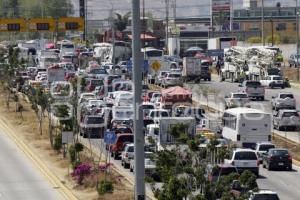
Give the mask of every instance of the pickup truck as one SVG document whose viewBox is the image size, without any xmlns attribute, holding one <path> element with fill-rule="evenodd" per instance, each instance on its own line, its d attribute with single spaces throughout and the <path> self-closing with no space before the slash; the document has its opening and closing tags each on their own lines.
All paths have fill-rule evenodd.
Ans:
<svg viewBox="0 0 300 200">
<path fill-rule="evenodd" d="M 286 93 L 278 93 L 278 95 L 272 97 L 272 109 L 278 111 L 280 109 L 296 109 L 296 102 L 293 94 L 292 93 L 288 93 L 284 92 Z"/>
<path fill-rule="evenodd" d="M 244 107 L 248 102 L 249 104 L 249 99 L 247 94 L 245 93 L 238 92 L 236 93 L 231 92 L 229 95 L 225 95 L 225 109 L 237 107 Z"/>
<path fill-rule="evenodd" d="M 252 81 L 246 80 L 248 81 L 245 81 L 241 84 L 238 86 L 240 87 L 239 92 L 242 92 L 247 94 L 249 98 L 254 98 L 259 99 L 263 101 L 264 99 L 265 94 L 265 90 L 261 83 L 258 81 Z"/>
<path fill-rule="evenodd" d="M 300 118 L 298 112 L 295 110 L 280 110 L 274 115 L 273 120 L 273 125 L 274 129 L 278 129 L 279 131 L 286 130 L 290 130 L 290 129 L 294 130 L 298 130 L 300 127 Z"/>
<path fill-rule="evenodd" d="M 284 81 L 281 76 L 277 75 L 271 75 L 261 80 L 260 81 L 260 82 L 263 86 L 272 88 L 272 89 L 276 87 L 278 87 L 283 89 L 285 86 Z"/>
</svg>

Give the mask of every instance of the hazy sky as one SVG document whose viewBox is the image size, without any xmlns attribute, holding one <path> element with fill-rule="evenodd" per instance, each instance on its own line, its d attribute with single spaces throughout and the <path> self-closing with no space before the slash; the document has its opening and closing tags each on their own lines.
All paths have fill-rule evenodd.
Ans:
<svg viewBox="0 0 300 200">
<path fill-rule="evenodd" d="M 88 16 L 89 19 L 103 19 L 108 17 L 111 10 L 113 6 L 114 12 L 125 13 L 131 10 L 131 0 L 85 0 L 88 2 L 87 7 L 89 15 Z M 210 0 L 176 0 L 177 7 L 176 12 L 177 17 L 205 17 L 210 15 Z M 146 12 L 149 12 L 153 13 L 154 17 L 159 18 L 164 18 L 165 14 L 165 0 L 145 0 L 145 4 Z M 295 0 L 264 0 L 266 6 L 275 6 L 277 2 L 281 3 L 282 7 L 290 6 L 291 7 L 295 6 Z M 242 8 L 242 0 L 232 0 L 233 2 L 234 8 Z M 74 3 L 75 15 L 79 15 L 78 8 L 79 0 L 70 0 Z M 170 17 L 174 16 L 173 15 L 173 10 L 174 9 L 170 9 Z M 172 3 L 174 0 L 170 0 L 170 7 L 172 8 Z M 141 5 L 143 1 L 141 0 Z"/>
</svg>

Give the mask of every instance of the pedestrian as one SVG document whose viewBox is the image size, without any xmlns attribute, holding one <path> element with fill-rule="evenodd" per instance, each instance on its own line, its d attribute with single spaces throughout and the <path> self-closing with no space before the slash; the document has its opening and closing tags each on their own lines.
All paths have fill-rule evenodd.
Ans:
<svg viewBox="0 0 300 200">
<path fill-rule="evenodd" d="M 220 75 L 220 71 L 221 65 L 219 58 L 216 65 L 217 74 Z"/>
</svg>

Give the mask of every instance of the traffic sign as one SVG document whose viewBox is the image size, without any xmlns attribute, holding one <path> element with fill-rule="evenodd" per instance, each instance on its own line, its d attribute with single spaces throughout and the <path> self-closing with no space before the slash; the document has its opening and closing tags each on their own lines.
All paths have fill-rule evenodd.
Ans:
<svg viewBox="0 0 300 200">
<path fill-rule="evenodd" d="M 117 138 L 115 132 L 113 131 L 108 131 L 104 132 L 104 143 L 109 144 L 114 144 Z"/>
<path fill-rule="evenodd" d="M 66 17 L 64 18 L 59 18 L 58 23 L 58 30 L 61 31 L 70 31 L 74 30 L 79 31 L 83 31 L 84 29 L 84 22 L 83 18 L 79 17 Z"/>
<path fill-rule="evenodd" d="M 31 32 L 45 31 L 49 31 L 54 32 L 55 30 L 56 23 L 54 19 L 52 18 L 32 18 L 34 19 L 29 19 L 28 24 L 28 31 Z"/>
<path fill-rule="evenodd" d="M 24 19 L 20 18 L 18 19 L 0 19 L 0 32 L 25 32 L 26 30 L 26 21 Z"/>
<path fill-rule="evenodd" d="M 161 67 L 160 61 L 159 63 L 156 59 L 151 65 L 151 68 L 155 71 L 157 72 Z"/>
</svg>

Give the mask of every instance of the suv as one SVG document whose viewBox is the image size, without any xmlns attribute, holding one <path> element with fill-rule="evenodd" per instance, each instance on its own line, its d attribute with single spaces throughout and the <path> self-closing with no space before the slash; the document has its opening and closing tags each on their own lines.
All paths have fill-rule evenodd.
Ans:
<svg viewBox="0 0 300 200">
<path fill-rule="evenodd" d="M 241 173 L 246 170 L 248 170 L 252 172 L 257 176 L 259 176 L 259 162 L 257 157 L 256 152 L 250 149 L 238 149 L 234 150 L 230 159 L 225 159 L 225 163 L 234 165 L 237 169 L 239 173 Z"/>
<path fill-rule="evenodd" d="M 284 82 L 281 76 L 275 75 L 269 75 L 271 76 L 267 76 L 264 80 L 263 78 L 260 82 L 263 86 L 272 88 L 273 89 L 274 87 L 278 87 L 284 89 Z"/>
<path fill-rule="evenodd" d="M 239 85 L 240 89 L 240 92 L 246 93 L 247 94 L 249 98 L 254 98 L 262 100 L 264 100 L 265 92 L 265 90 L 261 83 L 258 81 L 252 81 L 246 80 L 248 81 L 245 81 L 241 84 Z"/>
<path fill-rule="evenodd" d="M 297 67 L 297 62 L 299 65 L 300 61 L 300 55 L 293 54 L 289 57 L 288 62 L 290 67 L 294 66 Z"/>
<path fill-rule="evenodd" d="M 289 150 L 277 148 L 271 148 L 273 149 L 269 149 L 268 153 L 263 154 L 263 168 L 268 168 L 266 169 L 270 170 L 277 168 L 280 168 L 287 169 L 291 171 L 292 169 L 292 158 L 288 151 Z"/>
<path fill-rule="evenodd" d="M 243 107 L 249 103 L 249 99 L 247 94 L 245 93 L 238 92 L 236 93 L 232 92 L 232 93 L 229 94 L 231 95 L 225 95 L 225 109 L 237 107 Z"/>
<path fill-rule="evenodd" d="M 275 148 L 275 145 L 269 142 L 260 142 L 262 143 L 257 143 L 255 149 L 257 155 L 260 162 L 260 164 L 262 164 L 262 160 L 263 154 L 268 152 L 269 149 L 274 148 Z"/>
<path fill-rule="evenodd" d="M 272 99 L 272 109 L 278 111 L 280 109 L 296 109 L 296 102 L 293 94 L 291 93 L 280 93 L 276 96 L 273 96 Z"/>
<path fill-rule="evenodd" d="M 278 194 L 275 192 L 268 190 L 259 190 L 258 192 L 254 192 L 250 195 L 249 200 L 279 200 Z"/>
<path fill-rule="evenodd" d="M 121 154 L 121 165 L 125 168 L 129 168 L 130 164 L 130 160 L 134 158 L 134 145 L 133 143 L 129 143 L 125 145 L 123 150 Z"/>
<path fill-rule="evenodd" d="M 179 73 L 177 73 L 171 72 L 173 73 L 169 72 L 171 73 L 167 73 L 164 78 L 163 78 L 161 83 L 162 87 L 167 88 L 165 87 L 174 86 L 182 86 L 183 84 L 181 76 L 183 76 Z"/>
<path fill-rule="evenodd" d="M 83 120 L 80 124 L 80 135 L 83 135 L 84 138 L 103 138 L 104 132 L 104 131 L 106 127 L 105 119 L 102 116 L 98 115 L 85 115 L 84 119 Z"/>
<path fill-rule="evenodd" d="M 115 160 L 118 159 L 119 156 L 122 150 L 124 144 L 127 143 L 133 143 L 134 141 L 134 135 L 132 134 L 118 134 L 116 140 L 116 142 L 110 146 L 110 151 L 112 158 L 113 156 Z"/>
<path fill-rule="evenodd" d="M 278 129 L 279 131 L 286 130 L 292 130 L 294 131 L 299 129 L 300 127 L 300 118 L 298 112 L 295 110 L 280 110 L 274 115 L 273 120 L 273 125 L 274 129 Z"/>
</svg>

